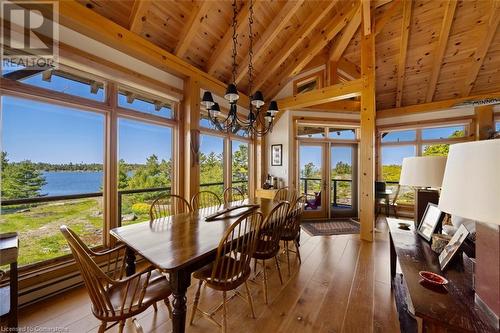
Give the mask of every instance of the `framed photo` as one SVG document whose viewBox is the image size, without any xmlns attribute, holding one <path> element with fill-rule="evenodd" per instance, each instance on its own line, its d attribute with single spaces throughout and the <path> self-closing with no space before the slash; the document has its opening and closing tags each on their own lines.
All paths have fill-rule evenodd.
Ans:
<svg viewBox="0 0 500 333">
<path fill-rule="evenodd" d="M 464 225 L 460 225 L 459 229 L 456 232 L 440 254 L 439 259 L 441 270 L 444 270 L 449 263 L 462 245 L 465 240 L 469 234 L 468 229 Z"/>
<path fill-rule="evenodd" d="M 431 241 L 432 235 L 435 231 L 438 226 L 442 221 L 445 215 L 442 211 L 438 209 L 438 206 L 432 203 L 428 203 L 428 204 L 418 227 L 417 232 L 418 234 L 428 241 Z"/>
<path fill-rule="evenodd" d="M 282 166 L 282 144 L 274 144 L 276 145 L 271 145 L 271 165 L 274 166 Z"/>
</svg>

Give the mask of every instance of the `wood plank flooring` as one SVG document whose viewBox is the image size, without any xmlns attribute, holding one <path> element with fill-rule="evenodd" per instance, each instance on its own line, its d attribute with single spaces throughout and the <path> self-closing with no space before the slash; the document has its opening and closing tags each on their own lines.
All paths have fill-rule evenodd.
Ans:
<svg viewBox="0 0 500 333">
<path fill-rule="evenodd" d="M 306 233 L 302 232 L 301 245 L 302 264 L 298 265 L 293 253 L 291 257 L 293 262 L 290 277 L 287 272 L 286 257 L 280 259 L 284 285 L 280 285 L 274 262 L 270 260 L 266 266 L 268 271 L 269 305 L 264 304 L 261 280 L 257 277 L 256 283 L 250 283 L 257 319 L 252 319 L 248 305 L 237 296 L 230 301 L 228 309 L 228 318 L 229 330 L 235 332 L 288 332 L 322 332 L 326 333 L 347 332 L 399 332 L 398 318 L 390 285 L 388 234 L 385 219 L 378 219 L 378 229 L 382 231 L 376 234 L 375 241 L 371 243 L 361 241 L 358 235 L 349 235 L 322 237 L 311 237 Z M 24 308 L 20 310 L 20 326 L 57 328 L 65 332 L 97 332 L 98 322 L 91 313 L 89 300 L 84 288 L 80 287 L 66 293 Z M 156 313 L 152 307 L 137 317 L 145 332 L 171 332 L 171 325 L 166 308 L 163 304 L 159 305 L 159 309 Z M 218 305 L 221 300 L 221 294 L 208 288 L 203 288 L 200 304 L 201 309 L 207 310 Z M 217 327 L 205 319 L 197 316 L 193 326 L 187 326 L 187 332 L 218 332 Z M 188 317 L 190 314 L 196 281 L 194 281 L 188 292 Z M 125 326 L 125 332 L 136 332 L 130 322 Z M 107 332 L 118 332 L 115 327 Z"/>
</svg>

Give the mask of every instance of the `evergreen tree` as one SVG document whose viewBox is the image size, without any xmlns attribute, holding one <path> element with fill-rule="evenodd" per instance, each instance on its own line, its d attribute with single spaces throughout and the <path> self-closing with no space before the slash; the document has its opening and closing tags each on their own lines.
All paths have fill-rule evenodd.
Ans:
<svg viewBox="0 0 500 333">
<path fill-rule="evenodd" d="M 119 163 L 119 182 L 118 187 L 119 189 L 123 189 L 127 188 L 128 184 L 128 178 L 126 164 L 124 160 L 120 158 Z"/>
<path fill-rule="evenodd" d="M 8 163 L 6 156 L 6 153 L 2 153 L 2 198 L 8 199 L 21 198 L 27 198 L 39 196 L 42 186 L 46 184 L 45 178 L 39 170 L 37 170 L 35 164 L 28 160 L 13 164 Z"/>
</svg>

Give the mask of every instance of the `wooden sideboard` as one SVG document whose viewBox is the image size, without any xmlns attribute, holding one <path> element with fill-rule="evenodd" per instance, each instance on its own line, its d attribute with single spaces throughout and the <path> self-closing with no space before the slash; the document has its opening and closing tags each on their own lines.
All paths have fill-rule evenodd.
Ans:
<svg viewBox="0 0 500 333">
<path fill-rule="evenodd" d="M 404 318 L 409 314 L 400 312 L 400 321 L 402 328 L 410 322 L 409 326 L 415 325 L 418 332 L 499 332 L 489 323 L 485 314 L 479 309 L 474 300 L 474 291 L 472 287 L 472 268 L 458 259 L 456 264 L 449 267 L 443 272 L 440 268 L 437 254 L 432 251 L 430 244 L 417 234 L 413 225 L 413 221 L 387 218 L 390 231 L 390 247 L 391 259 L 390 264 L 392 283 L 396 296 L 403 294 L 406 303 L 405 307 L 414 319 L 412 325 L 412 319 Z M 450 281 L 445 287 L 438 287 L 425 283 L 419 275 L 419 271 L 430 271 L 442 275 Z M 399 228 L 399 222 L 406 222 L 410 224 L 410 230 L 403 230 Z M 397 274 L 397 262 L 402 272 Z"/>
</svg>

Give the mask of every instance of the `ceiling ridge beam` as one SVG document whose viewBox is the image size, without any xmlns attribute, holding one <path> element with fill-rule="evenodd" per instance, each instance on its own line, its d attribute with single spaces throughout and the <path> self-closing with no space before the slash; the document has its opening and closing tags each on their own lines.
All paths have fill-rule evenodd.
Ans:
<svg viewBox="0 0 500 333">
<path fill-rule="evenodd" d="M 266 68 L 257 75 L 258 79 L 255 83 L 255 90 L 258 90 L 267 80 L 272 74 L 274 74 L 290 55 L 301 43 L 327 15 L 339 1 L 335 1 L 321 2 L 319 4 L 302 24 L 300 28 L 294 33 L 280 50 L 265 67 Z M 325 3 L 327 3 L 326 7 L 321 6 Z"/>
<path fill-rule="evenodd" d="M 488 21 L 485 25 L 485 29 L 483 37 L 479 45 L 474 53 L 473 58 L 473 63 L 467 74 L 464 86 L 461 92 L 461 96 L 464 97 L 469 95 L 473 87 L 480 70 L 483 62 L 496 31 L 500 18 L 499 1 L 495 0 L 491 0 L 491 7 L 490 16 Z"/>
<path fill-rule="evenodd" d="M 369 35 L 371 32 L 371 7 L 370 0 L 361 0 L 361 5 L 363 20 L 363 29 L 364 35 Z"/>
<path fill-rule="evenodd" d="M 381 32 L 385 26 L 393 17 L 394 16 L 401 5 L 402 4 L 402 0 L 394 0 L 393 4 L 384 12 L 382 17 L 374 22 L 374 26 L 373 30 L 376 36 L 381 33 Z"/>
<path fill-rule="evenodd" d="M 195 3 L 193 11 L 182 31 L 179 37 L 179 41 L 175 49 L 175 55 L 181 58 L 185 55 L 190 45 L 205 17 L 211 5 L 211 1 L 201 1 L 201 3 Z"/>
<path fill-rule="evenodd" d="M 354 16 L 357 15 L 360 17 L 360 9 L 359 5 L 351 8 L 345 8 L 350 6 L 350 4 L 340 9 L 333 19 L 326 25 L 321 34 L 312 37 L 308 44 L 309 46 L 298 61 L 291 72 L 291 76 L 294 76 L 300 73 L 305 66 L 320 52 L 325 48 L 328 44 L 343 28 L 347 26 L 349 22 L 353 20 Z"/>
<path fill-rule="evenodd" d="M 323 88 L 318 89 L 305 93 L 299 94 L 281 99 L 277 101 L 280 110 L 289 110 L 295 108 L 301 108 L 337 101 L 359 96 L 360 96 L 363 85 L 363 79 L 357 79 L 359 80 L 350 81 L 343 83 L 333 85 Z"/>
<path fill-rule="evenodd" d="M 500 99 L 500 91 L 494 92 L 471 96 L 457 98 L 448 100 L 436 101 L 428 103 L 424 103 L 396 108 L 386 109 L 377 111 L 377 119 L 384 118 L 389 118 L 421 113 L 432 112 L 439 111 L 452 108 L 456 105 L 463 102 L 473 100 L 496 99 Z"/>
<path fill-rule="evenodd" d="M 413 0 L 403 0 L 403 13 L 401 33 L 400 48 L 400 55 L 398 61 L 398 74 L 397 79 L 396 102 L 396 107 L 400 107 L 402 102 L 403 91 L 405 72 L 407 51 L 408 41 L 411 23 L 411 19 Z"/>
<path fill-rule="evenodd" d="M 226 89 L 226 84 L 149 41 L 89 9 L 75 1 L 65 0 L 59 0 L 59 18 L 60 24 L 98 41 L 104 44 L 158 68 L 159 69 L 184 79 L 188 77 L 195 77 L 199 81 L 202 88 L 211 90 L 218 95 L 223 96 Z M 240 97 L 237 104 L 247 107 L 249 103 L 249 99 L 247 95 L 240 92 Z"/>
<path fill-rule="evenodd" d="M 441 26 L 438 44 L 431 73 L 431 77 L 429 81 L 428 89 L 426 95 L 426 102 L 431 102 L 434 96 L 437 83 L 444 56 L 448 42 L 450 32 L 457 4 L 457 0 L 448 0 L 446 6 L 442 24 Z"/>
<path fill-rule="evenodd" d="M 217 44 L 215 50 L 211 54 L 211 55 L 207 62 L 206 69 L 208 74 L 213 75 L 223 57 L 222 57 L 230 47 L 232 44 L 232 39 L 233 29 L 231 24 L 225 33 L 223 37 Z M 248 26 L 248 20 L 250 9 L 250 1 L 247 1 L 239 11 L 236 18 L 237 22 L 236 30 L 236 34 L 239 35 L 241 34 L 242 30 Z M 255 2 L 254 7 L 259 3 Z"/>
<path fill-rule="evenodd" d="M 305 0 L 299 0 L 297 1 L 287 1 L 286 3 L 262 35 L 258 40 L 254 48 L 254 59 L 258 60 L 259 58 L 271 44 L 283 29 L 289 24 L 291 19 L 302 6 Z M 249 55 L 246 55 L 245 57 L 238 67 L 236 80 L 236 84 L 239 84 L 244 78 L 248 72 Z"/>
<path fill-rule="evenodd" d="M 352 18 L 345 27 L 331 49 L 329 57 L 330 61 L 338 62 L 342 56 L 349 43 L 358 29 L 361 24 L 361 6 L 358 6 L 358 8 L 354 14 Z"/>
<path fill-rule="evenodd" d="M 135 0 L 132 8 L 129 20 L 129 24 L 128 26 L 129 30 L 137 34 L 141 34 L 144 23 L 146 20 L 146 15 L 152 4 L 151 0 Z"/>
</svg>

